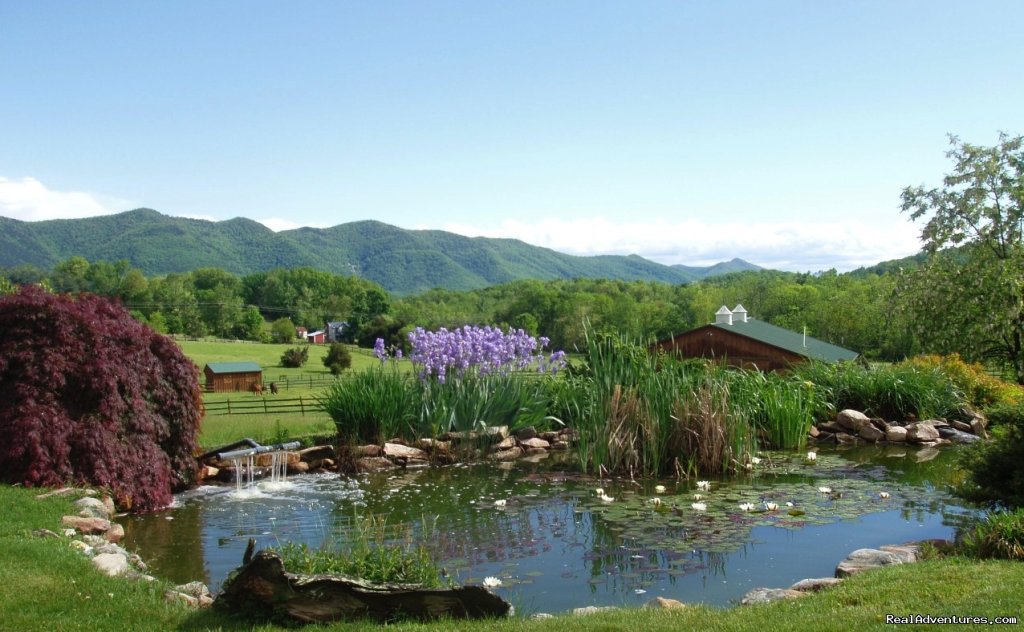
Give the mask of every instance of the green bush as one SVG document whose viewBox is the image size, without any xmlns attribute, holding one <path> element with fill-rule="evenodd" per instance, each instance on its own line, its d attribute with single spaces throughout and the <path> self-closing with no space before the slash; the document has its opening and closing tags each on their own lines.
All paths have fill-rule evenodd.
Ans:
<svg viewBox="0 0 1024 632">
<path fill-rule="evenodd" d="M 332 384 L 318 400 L 319 405 L 334 421 L 340 438 L 345 441 L 379 444 L 388 439 L 398 436 L 413 436 L 418 423 L 421 406 L 418 390 L 412 386 L 412 382 L 393 368 L 381 367 L 376 369 L 358 372 L 348 379 Z"/>
<path fill-rule="evenodd" d="M 962 555 L 982 559 L 1004 559 L 1024 561 L 1024 508 L 1013 511 L 1006 511 L 990 513 L 982 520 L 958 535 L 957 549 Z"/>
<path fill-rule="evenodd" d="M 309 351 L 308 346 L 304 347 L 296 347 L 287 349 L 282 355 L 280 361 L 282 366 L 288 368 L 298 368 L 303 366 L 308 360 Z"/>
<path fill-rule="evenodd" d="M 985 409 L 984 413 L 991 427 L 1012 426 L 1024 427 L 1024 403 L 1011 403 L 992 406 Z"/>
<path fill-rule="evenodd" d="M 994 506 L 1024 507 L 1024 415 L 1008 415 L 1000 420 L 1002 425 L 992 427 L 992 440 L 978 442 L 964 449 L 960 457 L 960 464 L 966 471 L 966 478 L 957 490 L 960 495 L 969 500 Z"/>
<path fill-rule="evenodd" d="M 339 375 L 346 369 L 351 367 L 352 361 L 351 355 L 347 346 L 341 343 L 332 343 L 327 354 L 323 359 L 323 363 L 330 371 L 334 375 Z"/>
</svg>

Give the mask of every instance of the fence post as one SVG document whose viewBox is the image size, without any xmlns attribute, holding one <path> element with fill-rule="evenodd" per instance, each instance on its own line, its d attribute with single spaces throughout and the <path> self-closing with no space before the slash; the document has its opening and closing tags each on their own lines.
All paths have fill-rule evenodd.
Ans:
<svg viewBox="0 0 1024 632">
<path fill-rule="evenodd" d="M 266 416 L 268 413 L 267 404 L 267 400 L 265 396 L 263 399 L 263 402 L 264 412 Z"/>
<path fill-rule="evenodd" d="M 302 396 L 299 397 L 301 414 L 303 417 L 305 413 L 304 408 L 304 402 Z"/>
<path fill-rule="evenodd" d="M 228 398 L 226 399 L 227 405 L 227 410 L 229 415 L 232 414 L 231 411 L 231 405 L 230 398 Z"/>
</svg>

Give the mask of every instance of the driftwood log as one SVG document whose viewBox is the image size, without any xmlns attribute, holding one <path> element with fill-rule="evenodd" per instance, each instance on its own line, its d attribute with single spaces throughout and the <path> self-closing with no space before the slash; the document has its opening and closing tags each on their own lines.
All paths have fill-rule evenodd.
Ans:
<svg viewBox="0 0 1024 632">
<path fill-rule="evenodd" d="M 300 575 L 286 572 L 282 560 L 275 552 L 261 551 L 253 556 L 250 547 L 241 566 L 226 581 L 214 605 L 247 616 L 257 615 L 270 619 L 287 619 L 310 623 L 367 618 L 379 621 L 388 621 L 404 619 L 469 618 L 503 617 L 511 614 L 511 604 L 481 586 L 467 586 L 450 589 L 426 589 L 410 584 L 376 584 L 338 575 Z"/>
</svg>

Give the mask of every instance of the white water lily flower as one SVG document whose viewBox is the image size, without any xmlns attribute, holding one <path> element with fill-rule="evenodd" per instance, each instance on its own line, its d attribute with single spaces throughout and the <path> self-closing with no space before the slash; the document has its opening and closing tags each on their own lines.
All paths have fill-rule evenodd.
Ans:
<svg viewBox="0 0 1024 632">
<path fill-rule="evenodd" d="M 807 460 L 810 461 L 816 461 L 817 455 L 815 451 L 809 451 L 807 454 Z"/>
<path fill-rule="evenodd" d="M 778 508 L 778 504 L 774 502 L 765 502 L 764 505 L 766 510 L 769 511 L 776 511 Z"/>
<path fill-rule="evenodd" d="M 655 493 L 662 494 L 666 492 L 666 487 L 663 485 L 656 485 L 654 489 Z"/>
<path fill-rule="evenodd" d="M 748 463 L 744 464 L 744 469 L 748 470 L 752 470 L 753 468 L 753 464 L 751 463 Z"/>
<path fill-rule="evenodd" d="M 753 510 L 755 504 L 747 502 L 749 503 L 741 503 L 739 506 L 741 510 L 748 512 Z"/>
<path fill-rule="evenodd" d="M 503 584 L 501 580 L 493 576 L 489 576 L 485 577 L 482 583 L 484 587 L 489 588 L 494 588 L 499 587 Z"/>
<path fill-rule="evenodd" d="M 595 493 L 597 496 L 601 496 L 605 494 L 605 490 L 604 489 L 599 487 L 595 489 Z"/>
<path fill-rule="evenodd" d="M 751 464 L 756 465 L 760 464 L 761 460 L 759 457 L 751 457 Z"/>
<path fill-rule="evenodd" d="M 880 499 L 886 499 L 890 498 L 890 493 L 886 491 L 882 491 L 878 493 Z"/>
<path fill-rule="evenodd" d="M 822 493 L 823 494 L 829 494 L 833 493 L 831 487 L 826 486 L 822 486 L 818 488 L 818 491 Z"/>
<path fill-rule="evenodd" d="M 504 499 L 494 500 L 494 506 L 497 507 L 505 507 L 508 501 Z"/>
<path fill-rule="evenodd" d="M 695 494 L 694 493 L 693 498 L 695 501 L 699 501 L 703 499 L 705 497 L 701 494 Z"/>
<path fill-rule="evenodd" d="M 710 481 L 705 480 L 703 481 L 699 481 L 696 483 L 697 489 L 707 491 L 709 491 L 711 485 Z"/>
<path fill-rule="evenodd" d="M 786 504 L 787 507 L 793 507 L 794 505 L 794 503 L 790 501 L 787 501 Z"/>
<path fill-rule="evenodd" d="M 705 511 L 707 507 L 705 503 L 701 502 L 694 502 L 691 506 L 694 510 L 699 511 Z"/>
<path fill-rule="evenodd" d="M 654 505 L 659 506 L 663 503 L 662 502 L 660 498 L 655 497 L 655 498 L 650 499 L 650 503 Z"/>
<path fill-rule="evenodd" d="M 612 502 L 614 499 L 614 497 L 609 496 L 605 494 L 601 494 L 600 499 L 604 502 Z"/>
</svg>

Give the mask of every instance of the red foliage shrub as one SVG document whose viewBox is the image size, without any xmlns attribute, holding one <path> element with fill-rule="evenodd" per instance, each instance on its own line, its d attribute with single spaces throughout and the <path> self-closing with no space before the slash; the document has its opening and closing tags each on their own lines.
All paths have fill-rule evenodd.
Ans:
<svg viewBox="0 0 1024 632">
<path fill-rule="evenodd" d="M 168 505 L 174 492 L 193 483 L 197 466 L 194 456 L 203 409 L 197 369 L 170 339 L 135 321 L 121 306 L 103 297 L 54 295 L 34 286 L 25 286 L 16 294 L 0 297 L 0 480 L 32 486 L 57 486 L 74 483 L 108 487 L 121 508 L 143 511 Z"/>
</svg>

